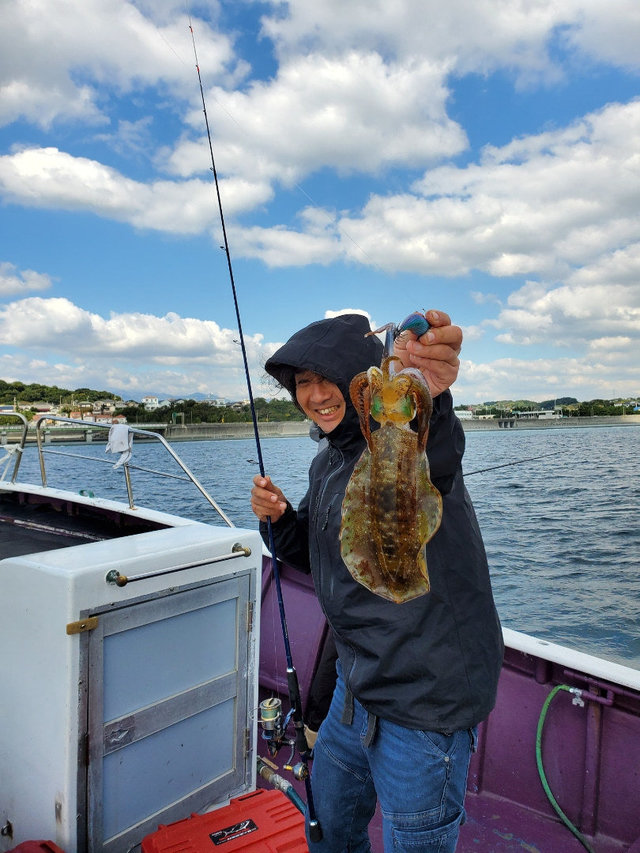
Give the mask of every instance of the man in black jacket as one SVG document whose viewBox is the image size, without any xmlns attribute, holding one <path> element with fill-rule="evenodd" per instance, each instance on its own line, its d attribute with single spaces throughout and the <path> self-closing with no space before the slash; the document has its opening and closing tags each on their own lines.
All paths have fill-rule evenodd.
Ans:
<svg viewBox="0 0 640 853">
<path fill-rule="evenodd" d="M 333 632 L 339 657 L 337 682 L 331 708 L 315 743 L 312 780 L 316 811 L 324 840 L 309 845 L 313 853 L 365 853 L 370 849 L 367 831 L 378 798 L 382 810 L 385 851 L 453 853 L 464 816 L 464 799 L 470 754 L 475 747 L 476 728 L 493 707 L 503 651 L 501 630 L 492 595 L 485 552 L 473 508 L 461 476 L 465 434 L 454 412 L 449 388 L 457 376 L 462 333 L 444 313 L 431 311 L 426 314 L 431 327 L 420 339 L 409 333 L 396 342 L 396 352 L 404 366 L 418 367 L 429 385 L 434 405 L 427 448 L 432 480 L 443 498 L 442 523 L 426 548 L 431 586 L 430 593 L 399 605 L 374 594 L 353 579 L 340 555 L 341 508 L 347 483 L 366 444 L 347 388 L 355 375 L 381 362 L 382 346 L 375 337 L 366 337 L 370 324 L 362 315 L 345 315 L 314 323 L 297 333 L 267 361 L 266 370 L 278 380 L 328 440 L 310 465 L 308 492 L 296 512 L 269 477 L 255 477 L 251 504 L 265 536 L 265 518 L 270 515 L 278 557 L 304 572 L 311 571 L 319 600 Z"/>
</svg>

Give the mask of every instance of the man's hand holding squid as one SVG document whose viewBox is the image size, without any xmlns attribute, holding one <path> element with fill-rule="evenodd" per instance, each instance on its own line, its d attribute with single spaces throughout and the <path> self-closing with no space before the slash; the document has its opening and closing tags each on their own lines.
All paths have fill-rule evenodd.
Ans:
<svg viewBox="0 0 640 853">
<path fill-rule="evenodd" d="M 459 369 L 459 355 L 462 343 L 462 330 L 457 326 L 451 325 L 450 317 L 442 311 L 429 310 L 425 314 L 431 328 L 419 338 L 408 330 L 402 333 L 395 341 L 394 354 L 400 358 L 404 367 L 414 367 L 420 369 L 428 384 L 433 398 L 450 387 L 456 380 Z"/>
</svg>

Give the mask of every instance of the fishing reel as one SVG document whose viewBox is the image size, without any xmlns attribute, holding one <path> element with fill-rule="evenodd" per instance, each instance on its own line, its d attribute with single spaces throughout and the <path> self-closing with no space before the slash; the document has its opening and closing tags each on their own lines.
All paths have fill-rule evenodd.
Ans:
<svg viewBox="0 0 640 853">
<path fill-rule="evenodd" d="M 262 701 L 259 706 L 259 720 L 262 730 L 262 737 L 267 743 L 268 750 L 271 756 L 275 756 L 283 745 L 285 741 L 285 731 L 291 715 L 291 711 L 286 717 L 283 717 L 282 704 L 281 700 L 276 697 L 271 697 Z"/>
<path fill-rule="evenodd" d="M 259 720 L 262 730 L 262 737 L 266 742 L 269 753 L 273 758 L 283 746 L 288 746 L 291 750 L 289 758 L 283 765 L 283 769 L 290 771 L 297 780 L 302 781 L 310 774 L 306 762 L 300 762 L 292 765 L 296 742 L 294 738 L 286 737 L 286 729 L 292 717 L 292 710 L 284 717 L 280 698 L 272 697 L 261 702 L 259 706 Z"/>
</svg>

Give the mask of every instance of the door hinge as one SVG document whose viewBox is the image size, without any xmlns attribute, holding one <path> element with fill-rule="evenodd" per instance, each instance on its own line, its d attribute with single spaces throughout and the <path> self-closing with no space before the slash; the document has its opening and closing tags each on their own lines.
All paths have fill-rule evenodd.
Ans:
<svg viewBox="0 0 640 853">
<path fill-rule="evenodd" d="M 81 737 L 79 742 L 78 763 L 80 767 L 88 767 L 90 758 L 89 751 L 89 732 L 84 732 Z"/>
<path fill-rule="evenodd" d="M 253 628 L 254 612 L 254 602 L 250 600 L 247 604 L 247 633 L 251 633 Z"/>
<path fill-rule="evenodd" d="M 66 634 L 71 635 L 93 630 L 98 626 L 98 616 L 94 616 L 66 624 Z"/>
</svg>

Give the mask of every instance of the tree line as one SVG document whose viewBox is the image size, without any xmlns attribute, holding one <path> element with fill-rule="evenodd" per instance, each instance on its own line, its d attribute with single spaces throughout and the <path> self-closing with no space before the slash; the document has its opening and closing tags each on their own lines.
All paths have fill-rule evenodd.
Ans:
<svg viewBox="0 0 640 853">
<path fill-rule="evenodd" d="M 118 411 L 126 417 L 129 424 L 160 423 L 183 423 L 187 424 L 250 422 L 252 418 L 249 404 L 220 406 L 212 406 L 205 402 L 189 399 L 150 411 L 143 406 L 130 406 Z M 269 400 L 259 397 L 253 399 L 258 421 L 303 421 L 305 417 L 292 401 L 279 399 Z"/>
<path fill-rule="evenodd" d="M 601 399 L 596 399 L 588 401 L 581 402 L 575 401 L 562 404 L 559 400 L 557 406 L 562 409 L 562 413 L 564 417 L 613 416 L 622 414 L 624 410 L 629 415 L 631 407 L 619 401 L 613 401 Z M 526 405 L 513 405 L 505 406 L 504 404 L 490 403 L 475 407 L 476 411 L 480 410 L 482 414 L 492 415 L 497 418 L 517 412 L 525 412 L 529 409 L 553 409 L 553 406 L 545 406 L 528 401 Z M 468 406 L 456 406 L 455 409 L 464 409 Z"/>
<path fill-rule="evenodd" d="M 0 379 L 0 404 L 27 403 L 44 402 L 57 405 L 73 405 L 74 401 L 93 402 L 103 399 L 108 400 L 120 400 L 121 398 L 108 391 L 98 391 L 87 388 L 81 388 L 72 390 L 35 383 L 27 384 L 18 381 L 14 382 L 7 382 Z"/>
<path fill-rule="evenodd" d="M 161 423 L 182 422 L 186 424 L 248 422 L 252 419 L 249 405 L 237 405 L 213 406 L 208 402 L 187 399 L 150 411 L 142 404 L 118 407 L 118 412 L 124 415 L 129 423 Z M 36 412 L 28 403 L 46 403 L 57 406 L 63 415 L 77 410 L 79 403 L 94 403 L 99 400 L 112 400 L 122 404 L 122 398 L 108 391 L 85 388 L 69 389 L 35 383 L 9 382 L 0 379 L 0 405 L 10 405 L 19 404 L 23 413 L 29 418 Z M 258 397 L 254 401 L 258 421 L 304 421 L 304 414 L 289 400 L 278 399 L 270 400 Z"/>
</svg>

